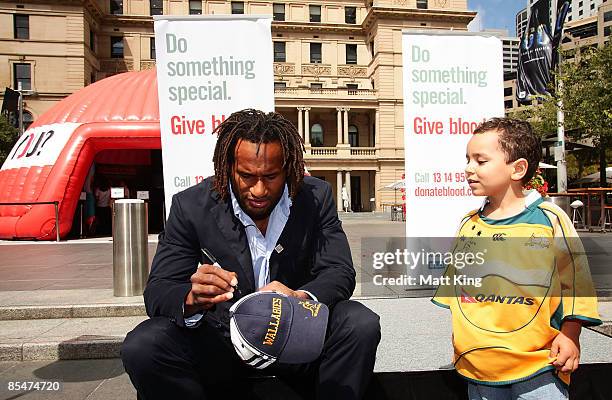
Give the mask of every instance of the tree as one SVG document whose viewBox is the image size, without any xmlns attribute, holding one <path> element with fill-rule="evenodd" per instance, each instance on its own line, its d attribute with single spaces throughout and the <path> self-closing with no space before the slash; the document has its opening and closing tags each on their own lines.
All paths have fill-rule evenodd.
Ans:
<svg viewBox="0 0 612 400">
<path fill-rule="evenodd" d="M 573 140 L 588 139 L 592 140 L 598 151 L 599 156 L 600 183 L 603 187 L 606 183 L 605 169 L 607 164 L 606 152 L 612 145 L 612 38 L 599 48 L 583 48 L 574 54 L 567 51 L 561 53 L 564 61 L 555 75 L 557 80 L 561 83 L 559 91 L 551 90 L 552 95 L 542 98 L 539 105 L 514 113 L 513 117 L 530 121 L 534 125 L 534 129 L 540 134 L 555 132 L 557 127 L 556 113 L 558 101 L 562 101 L 565 120 L 565 129 Z"/>
<path fill-rule="evenodd" d="M 18 130 L 8 123 L 7 119 L 4 116 L 0 115 L 0 165 L 4 164 L 4 161 L 10 152 L 14 144 L 18 137 Z"/>
</svg>

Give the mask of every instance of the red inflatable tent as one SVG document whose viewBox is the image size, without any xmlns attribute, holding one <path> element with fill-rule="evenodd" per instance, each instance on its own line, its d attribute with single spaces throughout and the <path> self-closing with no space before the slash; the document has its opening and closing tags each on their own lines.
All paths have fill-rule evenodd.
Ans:
<svg viewBox="0 0 612 400">
<path fill-rule="evenodd" d="M 54 240 L 56 236 L 54 204 L 33 204 L 44 202 L 59 202 L 59 226 L 60 236 L 65 237 L 70 231 L 75 211 L 85 179 L 96 154 L 104 150 L 115 149 L 161 149 L 157 84 L 155 69 L 116 75 L 90 85 L 61 101 L 37 119 L 17 142 L 0 171 L 0 203 L 33 203 L 28 205 L 0 205 L 0 239 L 23 239 Z"/>
</svg>

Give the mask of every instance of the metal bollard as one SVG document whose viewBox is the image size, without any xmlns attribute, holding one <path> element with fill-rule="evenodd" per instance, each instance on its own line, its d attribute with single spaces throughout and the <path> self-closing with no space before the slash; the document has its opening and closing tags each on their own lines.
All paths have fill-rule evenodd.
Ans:
<svg viewBox="0 0 612 400">
<path fill-rule="evenodd" d="M 120 297 L 131 296 L 138 296 L 143 294 L 149 272 L 148 261 L 148 236 L 147 205 L 143 200 L 135 199 L 120 199 L 115 201 L 113 209 L 113 278 L 114 296 Z"/>
</svg>

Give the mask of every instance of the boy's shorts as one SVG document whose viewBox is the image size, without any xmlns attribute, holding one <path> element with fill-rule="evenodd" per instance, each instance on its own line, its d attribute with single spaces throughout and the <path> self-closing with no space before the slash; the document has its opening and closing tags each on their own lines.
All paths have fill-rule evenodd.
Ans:
<svg viewBox="0 0 612 400">
<path fill-rule="evenodd" d="M 508 385 L 496 386 L 489 386 L 468 382 L 468 396 L 469 400 L 565 400 L 569 399 L 567 388 L 563 382 L 554 375 L 552 371 L 548 371 L 525 381 Z"/>
</svg>

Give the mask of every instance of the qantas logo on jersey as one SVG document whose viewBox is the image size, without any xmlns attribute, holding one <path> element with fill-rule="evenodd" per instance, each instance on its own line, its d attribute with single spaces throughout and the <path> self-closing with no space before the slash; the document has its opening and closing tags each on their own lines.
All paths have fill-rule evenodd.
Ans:
<svg viewBox="0 0 612 400">
<path fill-rule="evenodd" d="M 474 297 L 470 296 L 462 287 L 461 294 L 461 303 L 477 303 L 477 301 Z"/>
<path fill-rule="evenodd" d="M 530 297 L 518 296 L 505 296 L 493 294 L 488 295 L 484 294 L 477 294 L 473 299 L 480 303 L 490 303 L 513 304 L 520 304 L 530 306 L 535 304 L 535 299 Z"/>
</svg>

